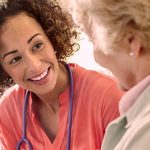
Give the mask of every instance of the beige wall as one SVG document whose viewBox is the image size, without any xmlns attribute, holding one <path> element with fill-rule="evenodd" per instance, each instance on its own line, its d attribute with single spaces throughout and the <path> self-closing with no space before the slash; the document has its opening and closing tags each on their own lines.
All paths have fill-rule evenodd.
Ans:
<svg viewBox="0 0 150 150">
<path fill-rule="evenodd" d="M 66 8 L 69 7 L 69 3 L 71 0 L 60 0 L 61 3 L 62 3 L 62 5 Z M 73 0 L 72 1 L 73 1 Z"/>
</svg>

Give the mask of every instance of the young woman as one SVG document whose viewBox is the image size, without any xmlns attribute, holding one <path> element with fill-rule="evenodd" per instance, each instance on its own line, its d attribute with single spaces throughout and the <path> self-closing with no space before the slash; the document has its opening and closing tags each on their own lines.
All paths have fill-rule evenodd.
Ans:
<svg viewBox="0 0 150 150">
<path fill-rule="evenodd" d="M 93 71 L 89 71 L 82 68 L 75 64 L 69 64 L 65 63 L 66 58 L 74 53 L 76 49 L 74 41 L 77 35 L 77 34 L 73 29 L 73 24 L 68 15 L 63 12 L 56 1 L 40 0 L 9 0 L 0 4 L 0 62 L 1 66 L 0 71 L 0 81 L 2 88 L 17 83 L 14 85 L 5 92 L 0 101 L 0 136 L 1 146 L 3 150 L 21 149 L 19 147 L 26 149 L 29 147 L 35 150 L 54 150 L 75 149 L 90 150 L 99 149 L 108 123 L 118 116 L 118 101 L 122 94 L 117 88 L 116 84 L 113 80 Z"/>
<path fill-rule="evenodd" d="M 128 91 L 122 98 L 120 102 L 119 108 L 122 115 L 116 120 L 110 124 L 105 135 L 104 141 L 102 145 L 102 150 L 150 150 L 150 141 L 149 143 L 150 135 L 150 41 L 150 0 L 117 0 L 75 0 L 72 9 L 73 16 L 76 22 L 89 36 L 94 43 L 95 49 L 94 53 L 96 61 L 103 66 L 111 70 L 118 80 L 121 89 Z"/>
</svg>

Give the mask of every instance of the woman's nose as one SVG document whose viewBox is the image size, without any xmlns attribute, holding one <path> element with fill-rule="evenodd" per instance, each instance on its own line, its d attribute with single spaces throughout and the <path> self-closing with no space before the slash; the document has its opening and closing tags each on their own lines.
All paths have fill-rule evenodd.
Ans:
<svg viewBox="0 0 150 150">
<path fill-rule="evenodd" d="M 29 68 L 35 70 L 39 70 L 41 67 L 41 61 L 39 57 L 34 55 L 32 55 L 28 56 L 28 58 L 26 60 L 28 70 Z"/>
</svg>

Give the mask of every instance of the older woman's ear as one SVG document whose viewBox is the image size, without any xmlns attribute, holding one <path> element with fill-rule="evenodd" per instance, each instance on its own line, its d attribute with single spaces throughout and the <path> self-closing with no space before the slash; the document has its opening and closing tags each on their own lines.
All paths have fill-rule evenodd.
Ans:
<svg viewBox="0 0 150 150">
<path fill-rule="evenodd" d="M 128 38 L 127 40 L 129 41 L 127 41 L 129 45 L 129 56 L 139 57 L 143 51 L 142 45 L 139 37 L 134 35 L 133 35 L 129 37 Z"/>
</svg>

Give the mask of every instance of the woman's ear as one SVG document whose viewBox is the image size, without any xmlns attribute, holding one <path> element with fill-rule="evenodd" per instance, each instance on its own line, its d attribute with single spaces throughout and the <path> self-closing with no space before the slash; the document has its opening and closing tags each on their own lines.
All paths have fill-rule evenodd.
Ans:
<svg viewBox="0 0 150 150">
<path fill-rule="evenodd" d="M 130 36 L 128 39 L 129 48 L 130 52 L 129 50 L 129 55 L 132 56 L 139 57 L 141 55 L 142 51 L 142 45 L 139 37 L 134 35 Z"/>
</svg>

